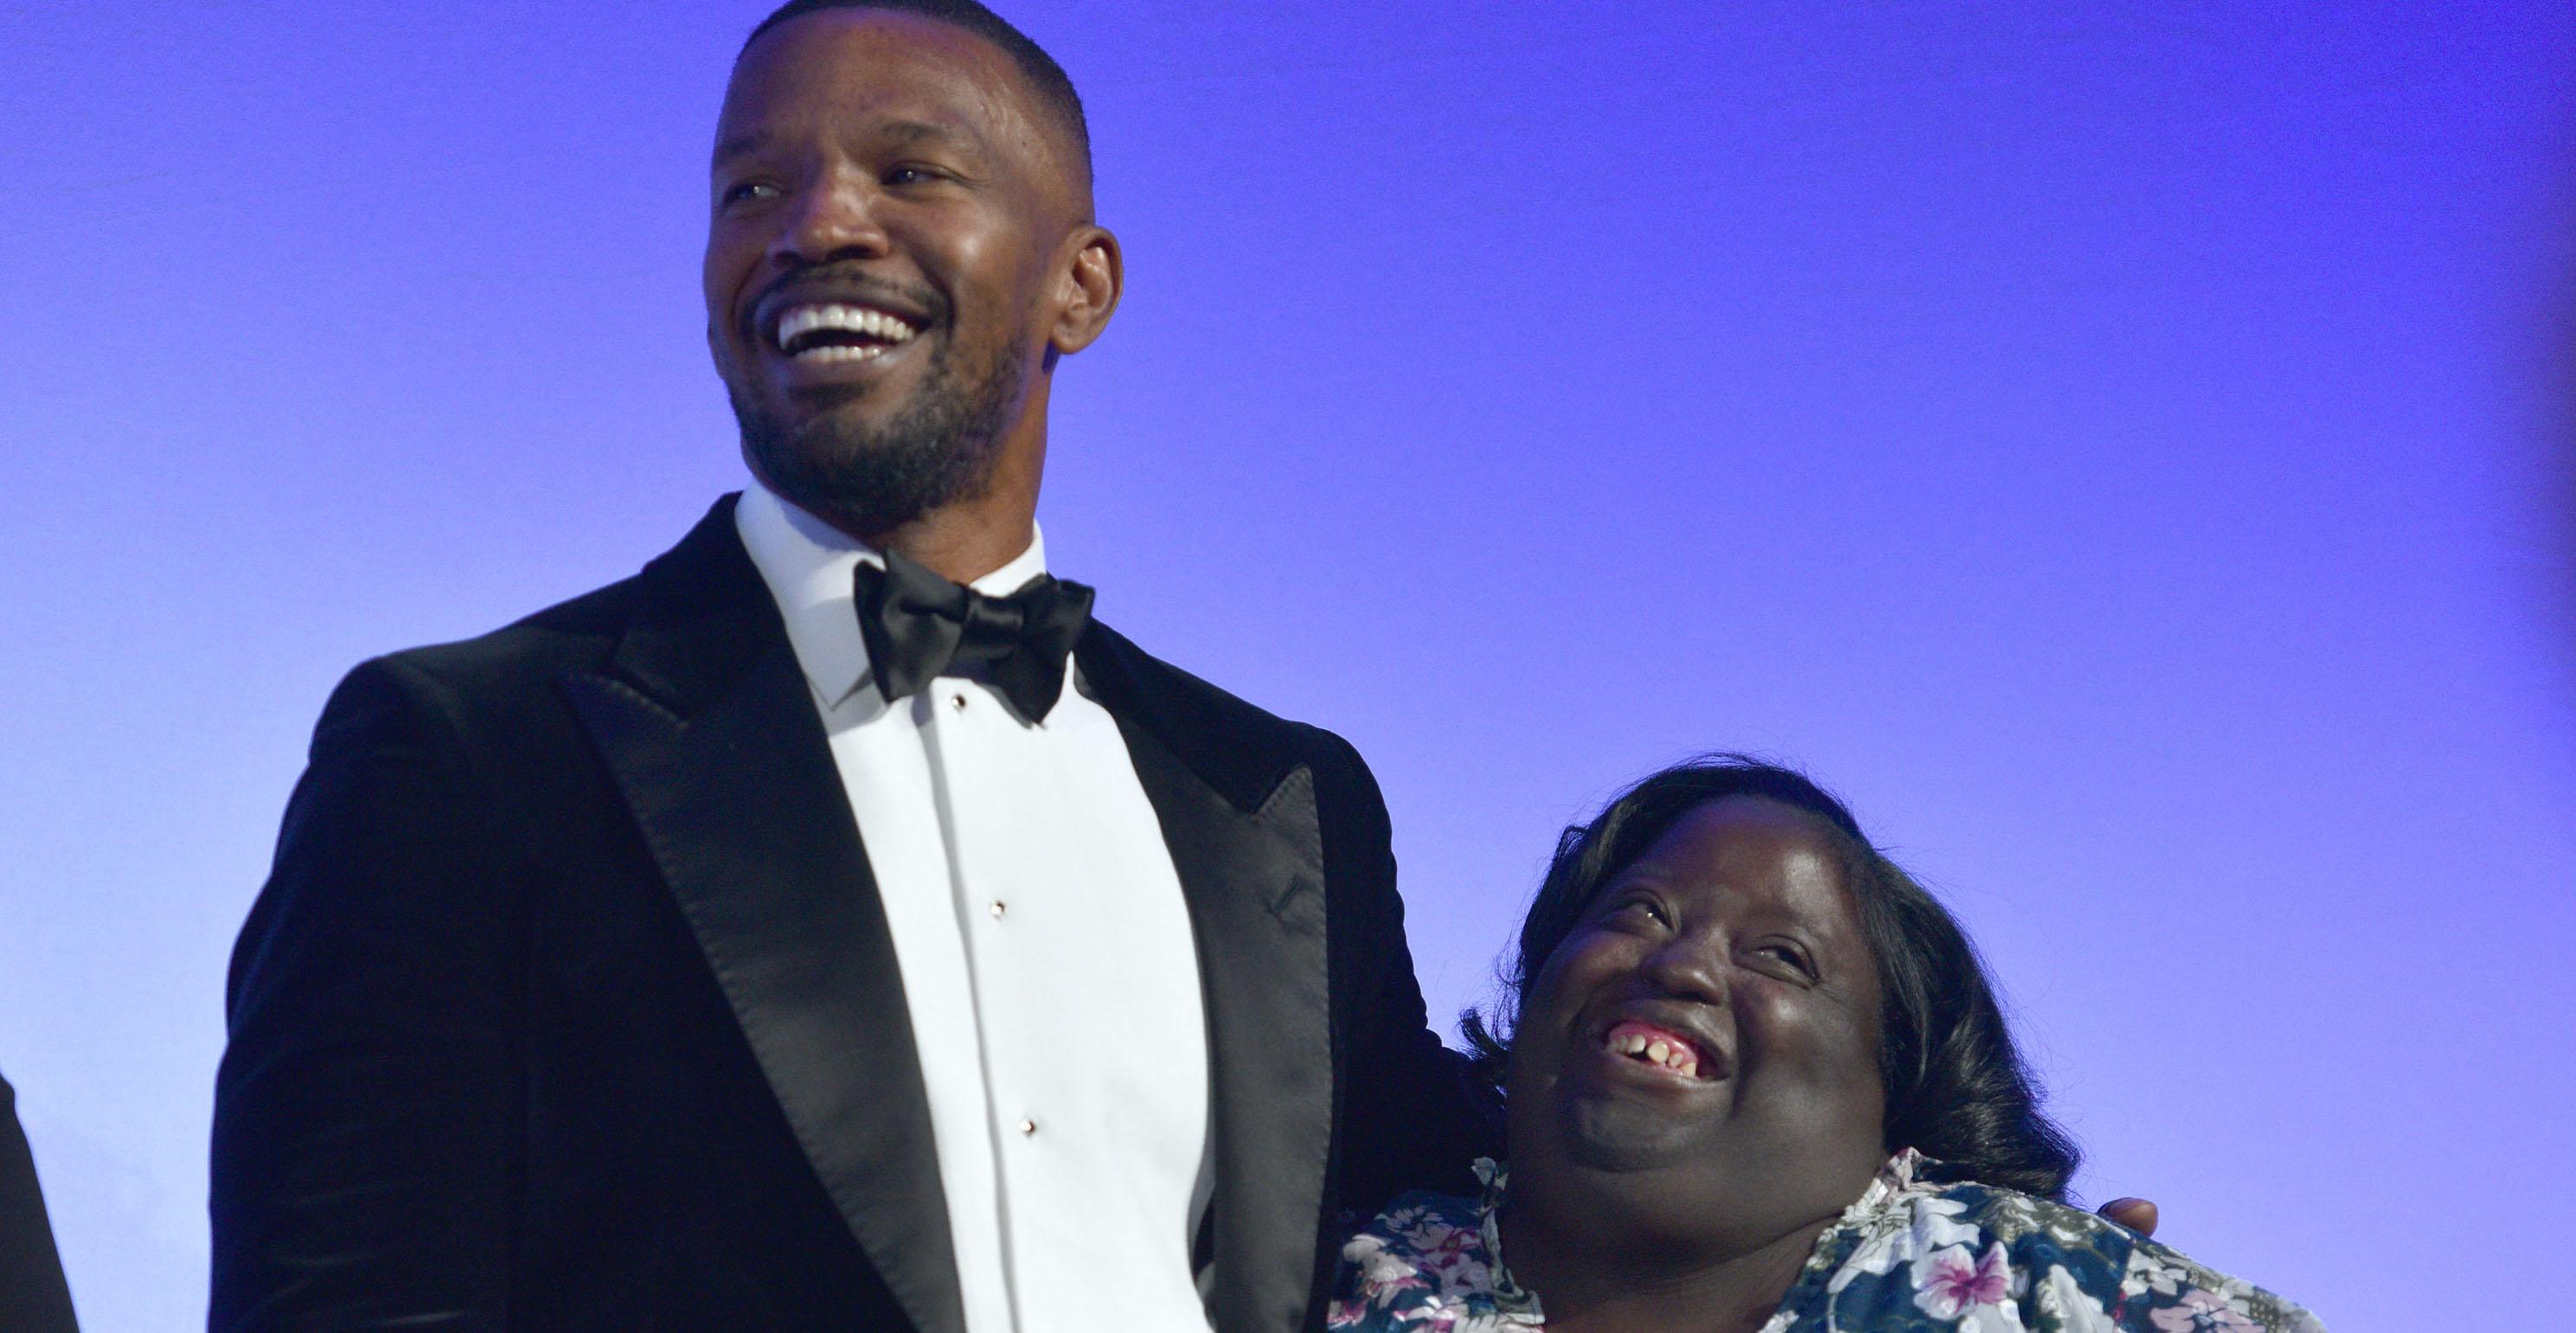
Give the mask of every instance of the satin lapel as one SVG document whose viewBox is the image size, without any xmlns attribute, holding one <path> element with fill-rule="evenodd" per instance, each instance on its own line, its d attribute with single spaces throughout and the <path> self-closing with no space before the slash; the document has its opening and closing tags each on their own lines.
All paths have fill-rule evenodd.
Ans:
<svg viewBox="0 0 2576 1333">
<path fill-rule="evenodd" d="M 1191 914 L 1209 1028 L 1214 1187 L 1210 1205 L 1213 1281 L 1208 1308 L 1218 1333 L 1283 1333 L 1303 1327 L 1315 1292 L 1315 1254 L 1330 1158 L 1334 1085 L 1323 856 L 1313 773 L 1239 736 L 1197 737 L 1228 760 L 1203 772 L 1165 743 L 1171 717 L 1152 718 L 1155 701 L 1126 665 L 1093 650 L 1079 659 L 1120 725 L 1141 783 L 1157 814 Z M 1263 771 L 1279 775 L 1256 794 Z"/>
<path fill-rule="evenodd" d="M 609 673 L 567 676 L 564 686 L 629 806 L 807 1157 L 871 1262 L 921 1333 L 964 1333 L 964 1318 L 929 1118 L 902 982 L 881 903 L 805 682 L 763 587 L 733 534 L 729 506 L 722 507 L 643 577 L 635 621 Z"/>
</svg>

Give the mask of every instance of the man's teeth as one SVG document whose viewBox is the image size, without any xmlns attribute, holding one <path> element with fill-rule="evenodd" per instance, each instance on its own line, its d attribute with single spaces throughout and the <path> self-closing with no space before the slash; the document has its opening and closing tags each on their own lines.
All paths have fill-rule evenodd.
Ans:
<svg viewBox="0 0 2576 1333">
<path fill-rule="evenodd" d="M 1613 1037 L 1608 1044 L 1615 1053 L 1657 1064 L 1688 1076 L 1696 1077 L 1698 1065 L 1697 1055 L 1689 1046 L 1635 1032 L 1626 1032 Z"/>
<path fill-rule="evenodd" d="M 820 361 L 867 360 L 915 336 L 917 329 L 904 318 L 865 306 L 829 303 L 793 306 L 781 315 L 774 338 L 776 345 L 801 359 Z M 865 344 L 834 340 L 798 347 L 799 340 L 824 330 L 835 330 L 879 341 Z"/>
</svg>

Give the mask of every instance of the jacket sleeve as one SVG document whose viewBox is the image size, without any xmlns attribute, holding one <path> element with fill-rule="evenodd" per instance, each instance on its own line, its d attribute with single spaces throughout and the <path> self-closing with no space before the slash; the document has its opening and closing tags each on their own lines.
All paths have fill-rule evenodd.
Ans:
<svg viewBox="0 0 2576 1333">
<path fill-rule="evenodd" d="M 308 768 L 288 805 L 272 872 L 235 946 L 228 990 L 228 1045 L 218 1073 L 211 1159 L 212 1329 L 499 1329 L 505 1322 L 518 1083 L 513 1048 L 513 911 L 485 791 L 475 777 L 452 694 L 417 670 L 387 658 L 358 668 L 336 690 L 317 727 Z"/>
<path fill-rule="evenodd" d="M 1347 987 L 1337 978 L 1336 1022 L 1346 1037 L 1347 1058 L 1336 1183 L 1341 1210 L 1355 1228 L 1394 1196 L 1412 1188 L 1472 1196 L 1478 1190 L 1471 1168 L 1475 1156 L 1500 1156 L 1500 1120 L 1490 1098 L 1479 1093 L 1465 1056 L 1446 1047 L 1430 1025 L 1406 940 L 1388 820 L 1381 791 L 1358 753 L 1336 736 L 1329 741 L 1342 792 L 1340 838 L 1326 835 L 1335 873 L 1351 886 L 1349 913 L 1335 922 L 1348 935 L 1336 961 L 1352 973 Z"/>
<path fill-rule="evenodd" d="M 74 1314 L 49 1225 L 33 1159 L 14 1112 L 14 1092 L 5 1079 L 0 1079 L 0 1328 L 22 1333 L 71 1333 L 75 1328 Z"/>
</svg>

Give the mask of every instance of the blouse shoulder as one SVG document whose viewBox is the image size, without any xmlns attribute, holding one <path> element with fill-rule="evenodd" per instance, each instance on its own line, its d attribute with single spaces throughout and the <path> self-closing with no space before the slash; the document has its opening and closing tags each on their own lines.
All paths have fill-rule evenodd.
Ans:
<svg viewBox="0 0 2576 1333">
<path fill-rule="evenodd" d="M 1983 1185 L 1909 1153 L 1900 1157 L 1820 1241 L 1805 1273 L 1764 1333 L 1826 1333 L 1838 1330 L 2085 1333 L 2324 1333 L 2313 1314 L 2267 1291 L 2220 1273 L 2096 1214 L 2012 1190 Z"/>
<path fill-rule="evenodd" d="M 1482 1160 L 1477 1167 L 1489 1185 L 1485 1199 L 1418 1191 L 1403 1194 L 1343 1248 L 1325 1326 L 1336 1333 L 1425 1333 L 1510 1333 L 1541 1328 L 1535 1301 L 1515 1284 L 1500 1262 L 1492 1220 L 1500 1172 Z"/>
</svg>

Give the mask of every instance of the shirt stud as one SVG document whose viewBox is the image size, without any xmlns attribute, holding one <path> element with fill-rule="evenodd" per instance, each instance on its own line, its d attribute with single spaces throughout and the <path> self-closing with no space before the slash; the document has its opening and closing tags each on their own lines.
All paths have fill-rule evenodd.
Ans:
<svg viewBox="0 0 2576 1333">
<path fill-rule="evenodd" d="M 997 920 L 1002 918 L 1006 911 L 1006 903 L 996 900 L 990 904 L 989 909 L 990 915 Z"/>
<path fill-rule="evenodd" d="M 1019 1124 L 1020 1132 L 1025 1136 L 1033 1136 L 1037 1131 L 1037 1123 L 1032 1119 L 1023 1119 Z"/>
<path fill-rule="evenodd" d="M 961 692 L 950 695 L 950 702 L 953 709 L 957 711 L 964 711 L 968 705 L 968 697 Z"/>
</svg>

